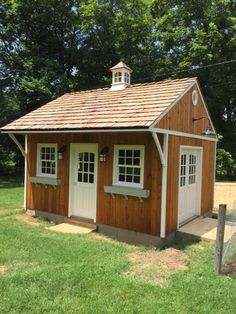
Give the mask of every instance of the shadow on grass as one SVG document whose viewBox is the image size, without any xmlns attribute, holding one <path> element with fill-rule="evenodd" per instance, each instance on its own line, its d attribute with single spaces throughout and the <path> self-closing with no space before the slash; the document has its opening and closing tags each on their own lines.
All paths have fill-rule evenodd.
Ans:
<svg viewBox="0 0 236 314">
<path fill-rule="evenodd" d="M 4 176 L 0 176 L 0 190 L 1 188 L 5 189 L 12 188 L 22 187 L 24 185 L 24 181 L 22 177 L 13 177 L 9 176 L 9 177 Z"/>
</svg>

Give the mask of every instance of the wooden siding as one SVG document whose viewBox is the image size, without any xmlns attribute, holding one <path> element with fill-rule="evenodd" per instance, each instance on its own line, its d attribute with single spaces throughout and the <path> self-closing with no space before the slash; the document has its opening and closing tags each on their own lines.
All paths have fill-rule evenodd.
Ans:
<svg viewBox="0 0 236 314">
<path fill-rule="evenodd" d="M 183 132 L 199 135 L 201 135 L 203 131 L 207 129 L 208 124 L 208 120 L 204 119 L 197 121 L 193 122 L 191 118 L 198 118 L 203 116 L 207 116 L 207 113 L 203 103 L 196 85 L 187 92 L 185 96 L 181 98 L 177 104 L 154 126 L 160 128 Z M 192 93 L 195 88 L 198 93 L 198 104 L 195 106 L 192 105 Z"/>
<path fill-rule="evenodd" d="M 169 147 L 168 166 L 167 189 L 167 218 L 166 229 L 167 233 L 175 231 L 177 227 L 178 211 L 178 204 L 179 182 L 179 163 L 180 147 L 181 145 L 192 146 L 198 146 L 203 147 L 202 166 L 201 191 L 201 215 L 202 215 L 212 209 L 213 209 L 214 191 L 214 175 L 215 165 L 214 167 L 215 148 L 216 142 L 204 141 L 195 139 L 173 136 L 169 136 Z"/>
<path fill-rule="evenodd" d="M 61 215 L 68 216 L 69 173 L 69 165 L 70 143 L 98 143 L 100 151 L 104 146 L 108 146 L 110 149 L 105 163 L 98 162 L 98 182 L 97 205 L 97 223 L 104 224 L 137 231 L 154 235 L 159 235 L 160 221 L 161 167 L 159 156 L 150 133 L 108 133 L 86 134 L 34 134 L 28 135 L 28 169 L 27 192 L 27 208 L 32 209 L 50 212 Z M 116 196 L 114 200 L 111 195 L 104 192 L 104 185 L 112 185 L 113 165 L 113 149 L 115 144 L 126 144 L 145 145 L 144 189 L 150 189 L 150 197 L 141 201 L 135 197 L 129 197 L 127 201 L 123 196 Z M 36 176 L 37 143 L 57 143 L 59 148 L 66 144 L 66 151 L 63 156 L 63 160 L 58 160 L 58 177 L 61 181 L 61 186 L 55 189 L 50 186 L 46 187 L 41 184 L 33 184 L 29 182 L 29 176 Z"/>
<path fill-rule="evenodd" d="M 119 133 L 108 134 L 101 133 L 99 134 L 62 134 L 28 135 L 28 169 L 27 192 L 27 208 L 40 210 L 66 216 L 68 215 L 69 177 L 69 163 L 70 143 L 99 143 L 99 152 L 104 146 L 108 146 L 110 149 L 105 163 L 98 162 L 98 182 L 97 205 L 97 223 L 104 224 L 150 234 L 155 235 L 159 235 L 160 225 L 160 211 L 161 179 L 162 171 L 159 156 L 151 134 L 145 133 L 127 133 L 125 134 Z M 203 146 L 202 181 L 202 190 L 201 213 L 203 214 L 213 207 L 214 175 L 214 165 L 215 143 L 193 139 L 174 136 L 169 136 L 169 143 L 168 173 L 167 184 L 167 223 L 166 228 L 167 234 L 176 230 L 177 226 L 178 206 L 178 187 L 179 165 L 179 157 L 180 145 L 199 146 Z M 114 200 L 110 195 L 104 192 L 104 185 L 112 185 L 113 165 L 113 149 L 115 144 L 128 144 L 145 145 L 145 157 L 144 188 L 150 190 L 150 197 L 140 202 L 138 198 L 130 197 L 126 201 L 123 196 L 116 196 Z M 58 177 L 61 181 L 61 186 L 55 189 L 50 186 L 46 187 L 40 184 L 35 185 L 29 182 L 29 176 L 36 176 L 36 157 L 37 143 L 57 143 L 59 148 L 65 144 L 67 148 L 63 156 L 63 160 L 58 160 Z"/>
</svg>

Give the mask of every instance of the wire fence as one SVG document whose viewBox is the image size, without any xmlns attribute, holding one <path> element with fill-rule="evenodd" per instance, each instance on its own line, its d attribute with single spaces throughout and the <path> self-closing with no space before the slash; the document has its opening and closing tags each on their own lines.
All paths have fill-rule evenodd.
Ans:
<svg viewBox="0 0 236 314">
<path fill-rule="evenodd" d="M 236 201 L 235 199 L 234 204 L 232 209 L 227 209 L 226 215 L 225 228 L 225 232 L 227 241 L 224 242 L 223 246 L 222 267 L 222 273 L 226 274 L 235 273 L 236 271 Z"/>
</svg>

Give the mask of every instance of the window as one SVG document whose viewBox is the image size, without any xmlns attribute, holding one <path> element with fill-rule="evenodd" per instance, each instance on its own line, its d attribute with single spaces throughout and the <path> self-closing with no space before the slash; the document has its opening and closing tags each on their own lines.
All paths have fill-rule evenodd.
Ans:
<svg viewBox="0 0 236 314">
<path fill-rule="evenodd" d="M 181 160 L 180 175 L 180 187 L 182 187 L 186 185 L 186 166 L 187 158 L 186 154 L 182 154 L 181 156 Z"/>
<path fill-rule="evenodd" d="M 37 147 L 37 176 L 56 177 L 57 169 L 57 145 L 55 144 L 38 144 Z"/>
<path fill-rule="evenodd" d="M 114 76 L 114 82 L 117 83 L 122 81 L 122 73 L 120 72 L 116 72 Z"/>
<path fill-rule="evenodd" d="M 126 83 L 128 83 L 129 85 L 130 81 L 130 78 L 129 73 L 125 72 L 124 77 L 125 84 Z"/>
<path fill-rule="evenodd" d="M 95 154 L 90 152 L 82 152 L 78 154 L 78 182 L 89 183 L 94 183 L 95 165 Z"/>
<path fill-rule="evenodd" d="M 195 184 L 196 182 L 196 173 L 197 159 L 196 155 L 194 155 L 190 154 L 189 157 L 189 184 Z"/>
<path fill-rule="evenodd" d="M 123 185 L 133 187 L 138 187 L 143 188 L 144 161 L 144 146 L 138 145 L 140 146 L 128 145 L 116 145 L 114 148 L 114 160 L 113 185 Z"/>
</svg>

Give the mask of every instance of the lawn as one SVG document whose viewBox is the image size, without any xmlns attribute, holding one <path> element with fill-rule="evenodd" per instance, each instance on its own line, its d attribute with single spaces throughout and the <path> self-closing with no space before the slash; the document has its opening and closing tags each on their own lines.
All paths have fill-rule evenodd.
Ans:
<svg viewBox="0 0 236 314">
<path fill-rule="evenodd" d="M 170 258 L 162 265 L 150 267 L 153 256 L 159 256 L 166 251 L 159 252 L 152 248 L 136 247 L 116 242 L 95 234 L 83 235 L 72 235 L 56 233 L 49 230 L 50 223 L 27 218 L 23 212 L 14 212 L 13 208 L 22 207 L 22 195 L 16 199 L 15 194 L 17 187 L 19 194 L 23 194 L 22 187 L 10 183 L 3 194 L 10 200 L 14 200 L 11 207 L 8 203 L 0 218 L 0 313 L 165 313 L 235 313 L 235 302 L 236 278 L 216 275 L 213 270 L 214 245 L 207 243 L 192 243 L 177 242 L 170 252 L 175 252 L 175 258 L 179 256 L 182 260 L 176 260 L 176 264 L 186 263 L 183 267 L 172 272 L 165 268 L 170 263 Z M 143 268 L 142 261 L 136 259 L 137 263 L 135 272 L 132 257 L 143 256 L 150 257 Z M 141 268 L 137 270 L 138 264 Z"/>
<path fill-rule="evenodd" d="M 24 189 L 23 184 L 20 179 L 14 178 L 10 180 L 6 178 L 0 178 L 0 210 L 5 209 L 23 208 L 23 191 Z"/>
</svg>

